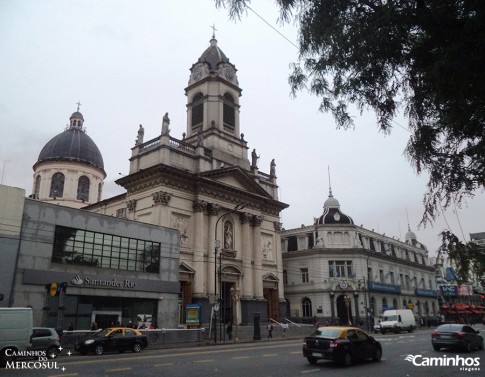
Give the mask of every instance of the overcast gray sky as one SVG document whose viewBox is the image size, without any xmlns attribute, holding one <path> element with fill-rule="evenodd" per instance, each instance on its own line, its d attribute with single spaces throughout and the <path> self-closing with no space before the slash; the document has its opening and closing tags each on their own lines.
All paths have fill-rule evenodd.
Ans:
<svg viewBox="0 0 485 377">
<path fill-rule="evenodd" d="M 269 174 L 270 160 L 275 159 L 281 200 L 291 206 L 282 213 L 283 226 L 287 229 L 312 224 L 313 218 L 321 215 L 328 192 L 328 166 L 330 166 L 333 195 L 339 200 L 343 212 L 353 217 L 356 224 L 402 239 L 407 230 L 407 211 L 411 228 L 433 255 L 439 244 L 438 232 L 449 226 L 455 233 L 468 239 L 469 233 L 485 231 L 484 219 L 485 195 L 483 191 L 456 211 L 451 209 L 432 226 L 417 229 L 423 210 L 422 200 L 426 190 L 427 176 L 417 176 L 402 153 L 410 135 L 404 118 L 399 117 L 390 137 L 378 132 L 374 114 L 355 112 L 356 130 L 336 130 L 332 116 L 318 112 L 319 99 L 302 92 L 292 100 L 288 83 L 289 64 L 297 60 L 298 50 L 251 11 L 239 22 L 230 21 L 226 10 L 216 10 L 213 0 L 158 1 L 154 0 L 1 0 L 0 8 L 0 170 L 3 184 L 24 188 L 29 196 L 32 190 L 32 168 L 43 146 L 53 137 L 63 131 L 79 100 L 88 134 L 102 151 L 107 175 L 103 197 L 107 198 L 123 191 L 113 182 L 128 171 L 131 152 L 140 123 L 145 127 L 145 141 L 160 135 L 163 113 L 168 112 L 171 119 L 171 135 L 180 139 L 186 128 L 186 99 L 184 91 L 189 79 L 189 69 L 208 46 L 214 23 L 219 46 L 238 70 L 238 78 L 242 90 L 240 122 L 250 149 L 257 148 L 260 170 Z M 260 0 L 252 4 L 252 8 L 296 45 L 297 31 L 292 25 L 282 27 L 277 24 L 278 10 L 271 0 Z"/>
</svg>

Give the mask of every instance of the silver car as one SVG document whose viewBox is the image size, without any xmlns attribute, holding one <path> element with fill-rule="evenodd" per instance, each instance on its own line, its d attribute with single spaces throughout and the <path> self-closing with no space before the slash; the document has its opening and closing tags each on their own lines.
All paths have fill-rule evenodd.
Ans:
<svg viewBox="0 0 485 377">
<path fill-rule="evenodd" d="M 56 358 L 59 354 L 60 340 L 60 336 L 54 328 L 34 327 L 32 337 L 32 345 L 30 350 L 35 351 L 44 351 L 47 358 L 52 359 Z"/>
</svg>

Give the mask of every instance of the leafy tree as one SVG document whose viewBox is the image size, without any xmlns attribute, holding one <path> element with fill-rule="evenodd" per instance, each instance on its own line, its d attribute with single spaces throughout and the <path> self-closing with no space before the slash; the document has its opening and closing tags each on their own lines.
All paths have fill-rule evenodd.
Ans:
<svg viewBox="0 0 485 377">
<path fill-rule="evenodd" d="M 485 248 L 472 242 L 464 243 L 460 241 L 458 237 L 449 231 L 444 231 L 441 233 L 442 239 L 441 251 L 448 254 L 449 259 L 457 266 L 457 273 L 458 283 L 468 282 L 468 281 L 473 280 L 480 284 L 483 287 L 485 287 Z"/>
<path fill-rule="evenodd" d="M 445 208 L 454 202 L 459 204 L 464 197 L 471 197 L 477 189 L 483 187 L 485 180 L 485 145 L 484 141 L 485 105 L 485 0 L 275 0 L 280 10 L 280 22 L 296 22 L 299 26 L 299 61 L 292 64 L 293 71 L 289 78 L 292 95 L 305 88 L 321 98 L 320 110 L 332 112 L 338 127 L 346 129 L 354 126 L 348 105 L 356 106 L 361 112 L 370 109 L 376 113 L 378 128 L 387 134 L 391 131 L 393 118 L 401 108 L 407 117 L 411 134 L 405 153 L 418 174 L 426 170 L 429 174 L 428 190 L 424 198 L 424 223 L 435 219 L 441 206 Z M 228 8 L 230 17 L 238 20 L 250 7 L 250 0 L 215 0 L 216 6 Z"/>
<path fill-rule="evenodd" d="M 425 171 L 429 173 L 428 190 L 424 198 L 423 223 L 434 220 L 442 207 L 446 208 L 454 202 L 459 204 L 464 197 L 472 197 L 477 189 L 483 188 L 485 181 L 485 31 L 485 0 L 275 0 L 280 12 L 280 23 L 295 22 L 299 27 L 299 61 L 292 64 L 293 71 L 289 78 L 291 94 L 306 89 L 321 98 L 320 110 L 332 112 L 339 128 L 355 127 L 348 105 L 354 105 L 361 113 L 365 110 L 373 110 L 377 117 L 378 129 L 389 134 L 395 114 L 402 108 L 407 117 L 411 134 L 405 153 L 418 174 Z M 442 249 L 457 264 L 459 279 L 465 282 L 471 272 L 485 284 L 485 252 L 473 243 L 462 243 L 452 232 L 444 231 Z M 251 0 L 215 0 L 216 7 L 227 7 L 231 19 L 239 19 L 250 7 Z"/>
</svg>

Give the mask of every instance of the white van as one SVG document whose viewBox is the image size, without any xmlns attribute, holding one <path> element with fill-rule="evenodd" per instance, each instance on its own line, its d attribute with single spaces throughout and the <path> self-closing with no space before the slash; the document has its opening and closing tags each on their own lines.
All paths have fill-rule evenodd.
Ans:
<svg viewBox="0 0 485 377">
<path fill-rule="evenodd" d="M 2 365 L 14 359 L 19 352 L 27 351 L 31 346 L 31 341 L 33 322 L 32 308 L 0 308 L 0 364 Z"/>
<path fill-rule="evenodd" d="M 380 325 L 380 331 L 384 334 L 389 331 L 399 333 L 404 330 L 405 331 L 412 332 L 415 328 L 416 324 L 414 315 L 412 310 L 406 309 L 399 310 L 388 310 L 384 311 Z"/>
</svg>

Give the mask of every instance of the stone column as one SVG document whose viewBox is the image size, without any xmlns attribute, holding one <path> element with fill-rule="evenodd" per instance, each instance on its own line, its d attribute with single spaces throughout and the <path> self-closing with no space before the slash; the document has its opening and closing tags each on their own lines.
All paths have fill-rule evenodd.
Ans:
<svg viewBox="0 0 485 377">
<path fill-rule="evenodd" d="M 330 292 L 329 294 L 330 300 L 331 314 L 331 318 L 332 322 L 334 321 L 335 317 L 335 309 L 334 302 L 335 294 L 334 292 Z"/>
<path fill-rule="evenodd" d="M 253 258 L 254 262 L 253 269 L 253 292 L 254 298 L 262 300 L 264 299 L 263 290 L 263 282 L 262 278 L 263 274 L 262 259 L 261 236 L 261 230 L 260 228 L 263 221 L 263 216 L 259 215 L 254 215 L 252 218 L 251 224 L 253 227 Z"/>
<path fill-rule="evenodd" d="M 208 283 L 207 286 L 209 296 L 213 296 L 215 292 L 216 272 L 217 271 L 215 261 L 216 263 L 215 246 L 215 227 L 217 220 L 217 215 L 219 214 L 220 206 L 210 202 L 207 206 L 208 213 L 210 217 L 209 227 L 208 231 L 207 256 L 207 266 L 206 270 L 207 272 L 205 277 Z M 219 293 L 217 288 L 217 294 Z"/>
<path fill-rule="evenodd" d="M 167 192 L 159 191 L 152 194 L 153 204 L 155 208 L 152 216 L 154 221 L 153 223 L 158 225 L 170 227 L 171 225 L 168 210 L 167 212 L 168 205 L 171 199 L 171 194 Z"/>
<path fill-rule="evenodd" d="M 284 294 L 283 271 L 283 265 L 281 247 L 281 234 L 280 234 L 282 227 L 282 223 L 275 221 L 274 223 L 275 235 L 274 248 L 275 258 L 277 265 L 277 275 L 279 282 L 278 286 L 279 300 L 284 302 Z"/>
<path fill-rule="evenodd" d="M 204 240 L 204 212 L 207 208 L 207 202 L 200 200 L 193 201 L 194 219 L 193 248 L 194 253 L 193 256 L 193 266 L 195 273 L 193 284 L 193 293 L 195 297 L 201 297 L 208 296 L 214 292 L 208 292 L 208 279 L 205 278 L 204 267 L 204 251 L 202 247 Z"/>
<path fill-rule="evenodd" d="M 360 313 L 359 298 L 359 294 L 358 292 L 354 292 L 353 297 L 354 295 L 355 318 L 354 316 L 353 326 L 359 326 L 360 320 Z"/>
<path fill-rule="evenodd" d="M 251 214 L 246 212 L 240 214 L 241 232 L 241 253 L 240 258 L 242 261 L 242 271 L 243 275 L 242 282 L 241 299 L 246 300 L 253 299 L 253 277 L 252 260 L 253 260 L 251 239 L 250 236 L 249 223 L 251 219 Z"/>
</svg>

